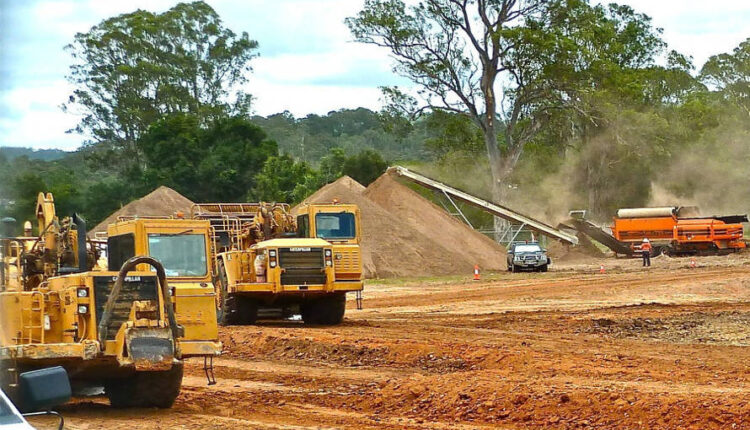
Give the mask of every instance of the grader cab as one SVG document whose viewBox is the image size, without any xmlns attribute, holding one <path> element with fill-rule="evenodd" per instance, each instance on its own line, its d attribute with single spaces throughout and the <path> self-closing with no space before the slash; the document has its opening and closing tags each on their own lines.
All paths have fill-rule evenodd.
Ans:
<svg viewBox="0 0 750 430">
<path fill-rule="evenodd" d="M 299 208 L 296 218 L 290 212 L 287 204 L 246 203 L 242 204 L 216 203 L 194 205 L 192 212 L 192 218 L 210 221 L 213 228 L 217 252 L 214 263 L 217 293 L 219 297 L 219 319 L 222 324 L 252 324 L 259 318 L 283 318 L 299 314 L 305 323 L 331 325 L 340 323 L 344 317 L 347 292 L 361 293 L 363 286 L 360 240 L 359 209 L 354 205 L 305 205 Z"/>
<path fill-rule="evenodd" d="M 63 366 L 75 383 L 102 386 L 114 407 L 171 407 L 181 388 L 184 358 L 195 356 L 212 357 L 221 351 L 215 330 L 215 321 L 203 316 L 191 327 L 187 322 L 199 315 L 214 316 L 213 293 L 206 294 L 207 300 L 183 304 L 175 299 L 175 287 L 170 288 L 166 269 L 158 259 L 145 255 L 127 255 L 110 272 L 94 266 L 98 251 L 86 238 L 85 222 L 78 216 L 59 220 L 55 214 L 53 196 L 40 194 L 37 206 L 40 237 L 4 237 L 0 242 L 0 378 L 3 390 L 12 394 L 18 390 L 18 375 L 25 371 L 54 366 Z M 142 233 L 134 232 L 134 238 L 137 242 Z"/>
</svg>

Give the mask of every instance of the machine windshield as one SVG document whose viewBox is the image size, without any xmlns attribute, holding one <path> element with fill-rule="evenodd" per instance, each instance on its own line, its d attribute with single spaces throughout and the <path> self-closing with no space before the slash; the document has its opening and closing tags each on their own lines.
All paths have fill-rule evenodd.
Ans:
<svg viewBox="0 0 750 430">
<path fill-rule="evenodd" d="M 205 241 L 204 235 L 198 234 L 149 234 L 148 238 L 150 255 L 158 260 L 163 264 L 167 277 L 194 277 L 205 276 L 207 272 L 207 263 Z"/>
<path fill-rule="evenodd" d="M 353 239 L 356 235 L 355 214 L 348 212 L 342 212 L 340 213 L 318 213 L 315 217 L 315 225 L 317 237 L 323 239 Z"/>
<path fill-rule="evenodd" d="M 541 248 L 539 245 L 531 244 L 525 244 L 521 245 L 517 245 L 515 248 L 515 252 L 541 252 Z"/>
</svg>

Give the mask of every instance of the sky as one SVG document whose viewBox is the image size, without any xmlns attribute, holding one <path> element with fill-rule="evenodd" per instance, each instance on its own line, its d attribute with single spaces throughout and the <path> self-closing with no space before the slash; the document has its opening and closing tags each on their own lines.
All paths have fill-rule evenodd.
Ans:
<svg viewBox="0 0 750 430">
<path fill-rule="evenodd" d="M 251 62 L 253 69 L 247 89 L 255 97 L 254 114 L 269 115 L 287 110 L 299 118 L 311 113 L 322 114 L 344 108 L 366 107 L 376 111 L 380 106 L 380 86 L 391 85 L 408 86 L 408 82 L 392 73 L 390 57 L 385 49 L 355 43 L 343 21 L 346 17 L 356 15 L 364 0 L 206 0 L 222 18 L 227 27 L 238 33 L 245 31 L 259 43 L 259 57 Z M 76 33 L 86 31 L 106 18 L 141 8 L 160 13 L 176 4 L 177 0 L 0 0 L 0 146 L 16 146 L 73 150 L 81 145 L 86 137 L 65 132 L 77 124 L 79 118 L 69 113 L 63 113 L 59 106 L 68 98 L 73 89 L 65 78 L 72 59 L 63 47 L 71 42 Z M 652 18 L 654 25 L 664 29 L 663 36 L 670 48 L 692 56 L 698 69 L 710 55 L 730 51 L 750 35 L 750 0 L 620 0 Z"/>
</svg>

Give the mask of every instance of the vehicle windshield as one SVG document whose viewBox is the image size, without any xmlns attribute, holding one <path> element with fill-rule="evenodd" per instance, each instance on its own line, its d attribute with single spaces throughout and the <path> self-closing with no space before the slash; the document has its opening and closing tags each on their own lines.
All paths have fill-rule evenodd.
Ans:
<svg viewBox="0 0 750 430">
<path fill-rule="evenodd" d="M 18 424 L 22 424 L 23 420 L 19 416 L 15 414 L 13 409 L 9 402 L 4 395 L 0 395 L 0 427 L 7 425 Z"/>
<path fill-rule="evenodd" d="M 149 254 L 161 262 L 168 277 L 198 277 L 205 276 L 207 272 L 207 263 L 205 241 L 204 235 L 198 234 L 149 234 L 148 238 L 149 246 Z"/>
<path fill-rule="evenodd" d="M 324 239 L 353 239 L 356 235 L 356 227 L 354 214 L 349 212 L 342 212 L 340 213 L 318 213 L 315 217 L 315 225 L 317 237 Z"/>
<path fill-rule="evenodd" d="M 514 248 L 516 253 L 523 252 L 541 252 L 541 247 L 538 245 L 526 244 L 522 244 L 524 245 L 518 245 Z"/>
</svg>

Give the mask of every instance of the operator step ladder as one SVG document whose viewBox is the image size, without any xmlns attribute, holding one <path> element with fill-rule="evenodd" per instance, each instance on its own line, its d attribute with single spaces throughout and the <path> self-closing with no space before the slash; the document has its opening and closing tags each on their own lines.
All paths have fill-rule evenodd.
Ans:
<svg viewBox="0 0 750 430">
<path fill-rule="evenodd" d="M 501 239 L 501 243 L 509 243 L 514 241 L 522 231 L 527 230 L 572 245 L 578 245 L 578 239 L 575 235 L 555 228 L 540 221 L 493 202 L 485 200 L 422 175 L 400 166 L 395 166 L 388 168 L 387 173 L 398 176 L 445 196 L 459 215 L 470 227 L 474 228 L 455 202 L 456 200 L 480 209 L 494 216 L 511 222 L 511 228 L 505 231 Z"/>
</svg>

